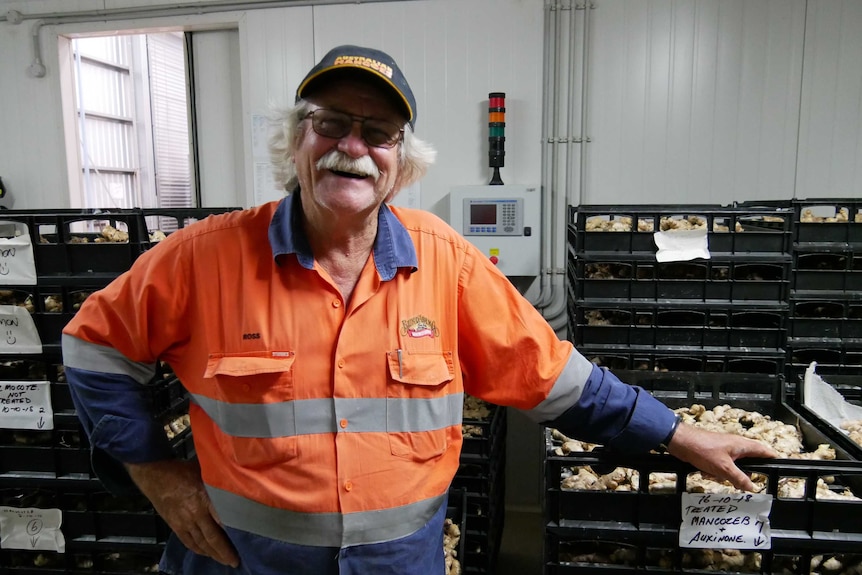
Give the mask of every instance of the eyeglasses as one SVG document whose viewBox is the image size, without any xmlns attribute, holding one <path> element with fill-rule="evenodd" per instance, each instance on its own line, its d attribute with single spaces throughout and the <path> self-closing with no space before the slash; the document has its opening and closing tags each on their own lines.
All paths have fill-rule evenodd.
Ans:
<svg viewBox="0 0 862 575">
<path fill-rule="evenodd" d="M 363 139 L 369 146 L 383 148 L 390 148 L 396 145 L 403 137 L 403 128 L 394 123 L 384 120 L 365 117 L 360 117 L 329 109 L 320 108 L 306 114 L 305 119 L 311 118 L 314 132 L 325 137 L 338 139 L 342 138 L 350 133 L 355 122 L 360 122 L 360 132 Z"/>
</svg>

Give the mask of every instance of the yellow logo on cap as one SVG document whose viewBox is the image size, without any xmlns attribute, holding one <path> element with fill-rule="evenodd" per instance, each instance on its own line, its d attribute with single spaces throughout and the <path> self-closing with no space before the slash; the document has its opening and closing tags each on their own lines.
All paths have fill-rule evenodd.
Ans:
<svg viewBox="0 0 862 575">
<path fill-rule="evenodd" d="M 355 56 L 337 56 L 334 62 L 334 66 L 345 65 L 354 65 L 368 68 L 379 72 L 391 80 L 393 72 L 391 67 L 381 62 L 367 57 Z"/>
</svg>

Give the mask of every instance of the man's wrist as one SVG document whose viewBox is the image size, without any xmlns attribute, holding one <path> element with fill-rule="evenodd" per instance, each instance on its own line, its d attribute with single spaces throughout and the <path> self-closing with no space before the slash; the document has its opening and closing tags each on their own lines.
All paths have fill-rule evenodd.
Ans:
<svg viewBox="0 0 862 575">
<path fill-rule="evenodd" d="M 659 450 L 663 452 L 668 452 L 670 444 L 678 428 L 681 423 L 682 419 L 681 415 L 675 414 L 674 422 L 666 437 L 662 441 L 659 445 Z"/>
</svg>

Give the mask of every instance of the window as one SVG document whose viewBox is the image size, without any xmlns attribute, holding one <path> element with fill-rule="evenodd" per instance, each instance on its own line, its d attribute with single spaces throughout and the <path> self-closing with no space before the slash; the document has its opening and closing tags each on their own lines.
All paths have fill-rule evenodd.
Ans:
<svg viewBox="0 0 862 575">
<path fill-rule="evenodd" d="M 74 87 L 75 141 L 75 150 L 69 150 L 69 161 L 78 163 L 69 170 L 81 177 L 69 187 L 73 207 L 102 209 L 141 207 L 148 208 L 194 207 L 198 204 L 190 142 L 190 108 L 188 100 L 185 36 L 179 32 L 78 38 L 71 41 L 71 62 Z"/>
</svg>

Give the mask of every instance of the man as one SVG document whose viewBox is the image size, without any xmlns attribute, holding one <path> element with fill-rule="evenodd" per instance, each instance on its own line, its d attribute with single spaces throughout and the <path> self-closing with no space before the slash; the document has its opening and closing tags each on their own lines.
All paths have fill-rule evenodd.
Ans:
<svg viewBox="0 0 862 575">
<path fill-rule="evenodd" d="M 646 451 L 665 443 L 671 453 L 746 490 L 754 486 L 733 461 L 740 457 L 770 457 L 775 453 L 757 442 L 680 425 L 672 412 L 641 389 L 623 384 L 558 339 L 548 324 L 483 255 L 438 218 L 426 212 L 390 207 L 384 202 L 424 174 L 434 152 L 413 135 L 417 102 L 394 60 L 378 50 L 343 45 L 328 52 L 299 85 L 296 104 L 271 144 L 276 172 L 290 194 L 281 201 L 205 220 L 176 232 L 139 258 L 131 270 L 89 299 L 64 331 L 63 354 L 78 412 L 92 440 L 94 468 L 109 486 L 127 473 L 174 531 L 159 568 L 170 574 L 443 574 L 442 532 L 447 490 L 459 464 L 463 393 L 520 409 L 536 421 L 577 437 L 629 451 Z M 160 425 L 146 412 L 142 388 L 159 360 L 168 362 L 193 397 L 190 414 L 199 464 L 173 460 Z"/>
</svg>

